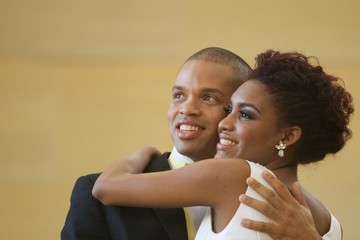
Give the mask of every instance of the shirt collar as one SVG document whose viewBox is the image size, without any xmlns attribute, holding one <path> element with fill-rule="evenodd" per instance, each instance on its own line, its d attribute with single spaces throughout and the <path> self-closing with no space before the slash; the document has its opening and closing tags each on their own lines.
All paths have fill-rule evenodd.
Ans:
<svg viewBox="0 0 360 240">
<path fill-rule="evenodd" d="M 174 146 L 172 151 L 169 157 L 169 162 L 172 169 L 175 169 L 187 165 L 185 164 L 190 164 L 194 162 L 193 160 L 188 157 L 183 155 L 179 153 L 175 147 L 176 146 Z"/>
</svg>

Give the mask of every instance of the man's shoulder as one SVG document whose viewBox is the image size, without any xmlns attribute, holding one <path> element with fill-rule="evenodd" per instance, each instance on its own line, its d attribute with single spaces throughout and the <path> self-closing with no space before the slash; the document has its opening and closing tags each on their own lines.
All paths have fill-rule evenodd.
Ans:
<svg viewBox="0 0 360 240">
<path fill-rule="evenodd" d="M 157 158 L 152 160 L 148 165 L 144 171 L 145 172 L 155 172 L 168 170 L 170 169 L 170 165 L 169 164 L 168 159 L 170 155 L 170 152 L 165 152 Z"/>
<path fill-rule="evenodd" d="M 100 176 L 101 172 L 97 173 L 92 173 L 80 176 L 76 181 L 76 185 L 81 184 L 91 184 L 93 185 L 99 176 Z"/>
</svg>

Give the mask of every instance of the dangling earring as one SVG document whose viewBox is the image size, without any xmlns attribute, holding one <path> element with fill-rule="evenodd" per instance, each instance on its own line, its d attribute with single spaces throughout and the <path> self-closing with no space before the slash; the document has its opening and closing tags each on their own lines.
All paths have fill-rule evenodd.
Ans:
<svg viewBox="0 0 360 240">
<path fill-rule="evenodd" d="M 279 145 L 275 145 L 275 148 L 279 150 L 278 152 L 278 156 L 280 157 L 284 157 L 284 149 L 286 148 L 286 144 L 281 141 L 283 140 L 280 140 Z"/>
</svg>

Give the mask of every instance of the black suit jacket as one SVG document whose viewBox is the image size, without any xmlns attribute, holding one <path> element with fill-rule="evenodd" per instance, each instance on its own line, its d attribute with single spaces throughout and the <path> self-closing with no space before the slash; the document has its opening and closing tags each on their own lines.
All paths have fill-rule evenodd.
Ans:
<svg viewBox="0 0 360 240">
<path fill-rule="evenodd" d="M 80 240 L 103 239 L 132 240 L 184 240 L 188 239 L 184 212 L 182 208 L 162 209 L 139 208 L 116 206 L 106 206 L 93 197 L 91 192 L 94 184 L 100 173 L 80 177 L 76 182 L 71 197 L 71 203 L 64 227 L 61 232 L 61 239 L 65 240 L 74 239 Z M 167 160 L 170 153 L 165 153 L 156 160 L 151 161 L 145 172 L 152 172 L 169 170 L 170 168 Z"/>
</svg>

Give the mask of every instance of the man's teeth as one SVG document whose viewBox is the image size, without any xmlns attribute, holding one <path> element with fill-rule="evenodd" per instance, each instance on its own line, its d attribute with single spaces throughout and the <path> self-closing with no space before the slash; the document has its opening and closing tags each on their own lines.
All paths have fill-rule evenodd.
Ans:
<svg viewBox="0 0 360 240">
<path fill-rule="evenodd" d="M 195 131 L 199 130 L 199 127 L 188 125 L 180 125 L 180 130 L 183 131 Z"/>
<path fill-rule="evenodd" d="M 220 139 L 220 143 L 223 145 L 232 145 L 232 146 L 236 144 L 236 143 L 230 140 L 224 139 Z"/>
</svg>

